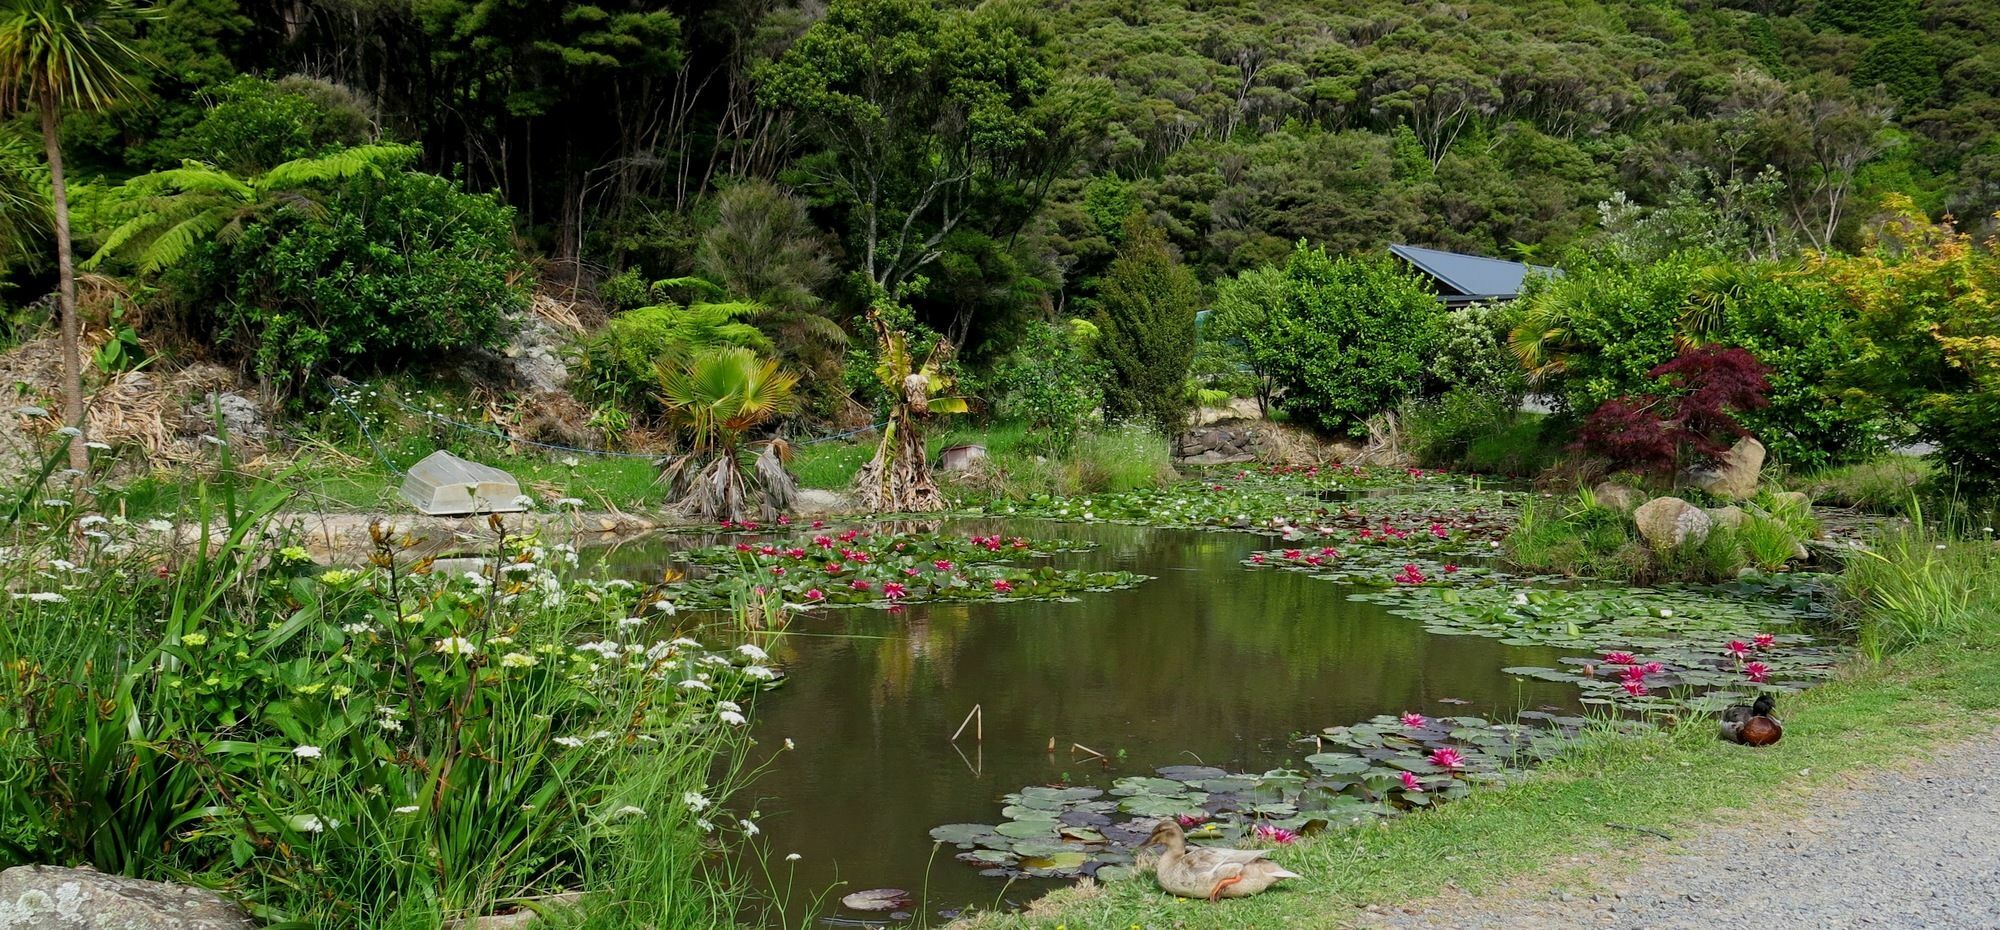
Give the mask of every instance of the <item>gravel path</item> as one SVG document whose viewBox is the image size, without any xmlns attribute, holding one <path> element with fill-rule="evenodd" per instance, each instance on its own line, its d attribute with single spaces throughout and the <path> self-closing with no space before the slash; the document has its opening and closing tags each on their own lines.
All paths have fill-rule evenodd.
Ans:
<svg viewBox="0 0 2000 930">
<path fill-rule="evenodd" d="M 1825 789 L 1779 807 L 1805 812 L 1778 822 L 1732 824 L 1647 850 L 1637 836 L 1627 852 L 1607 851 L 1601 864 L 1580 861 L 1566 880 L 1545 880 L 1483 896 L 1456 893 L 1406 909 L 1375 911 L 1363 925 L 1381 930 L 1555 930 L 1559 928 L 1628 928 L 1632 930 L 1730 930 L 1734 928 L 1893 928 L 1899 930 L 1994 930 L 2000 927 L 2000 733 L 1951 747 L 1903 770 L 1870 772 L 1846 786 Z"/>
</svg>

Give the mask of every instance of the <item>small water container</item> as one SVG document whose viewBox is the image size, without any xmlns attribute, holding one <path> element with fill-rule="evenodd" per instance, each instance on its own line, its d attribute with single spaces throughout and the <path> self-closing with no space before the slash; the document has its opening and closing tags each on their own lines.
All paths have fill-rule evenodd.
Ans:
<svg viewBox="0 0 2000 930">
<path fill-rule="evenodd" d="M 429 515 L 457 515 L 518 512 L 526 510 L 519 483 L 511 474 L 495 467 L 467 460 L 441 450 L 426 457 L 408 471 L 401 488 L 402 497 L 422 513 Z"/>
</svg>

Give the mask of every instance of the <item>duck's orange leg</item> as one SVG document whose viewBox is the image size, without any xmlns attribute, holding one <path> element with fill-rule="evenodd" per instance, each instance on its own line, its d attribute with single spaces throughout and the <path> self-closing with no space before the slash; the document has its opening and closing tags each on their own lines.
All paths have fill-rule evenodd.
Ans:
<svg viewBox="0 0 2000 930">
<path fill-rule="evenodd" d="M 1236 876 L 1223 879 L 1217 882 L 1208 898 L 1211 903 L 1218 901 L 1224 889 L 1243 880 L 1240 876 Z"/>
</svg>

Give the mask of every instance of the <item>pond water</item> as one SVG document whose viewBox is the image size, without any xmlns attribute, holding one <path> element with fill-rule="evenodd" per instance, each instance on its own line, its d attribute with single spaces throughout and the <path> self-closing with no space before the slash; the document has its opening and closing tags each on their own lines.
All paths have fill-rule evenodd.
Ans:
<svg viewBox="0 0 2000 930">
<path fill-rule="evenodd" d="M 1299 765 L 1310 749 L 1296 736 L 1401 711 L 1509 719 L 1520 710 L 1577 708 L 1575 687 L 1503 675 L 1504 667 L 1555 664 L 1555 649 L 1509 646 L 1487 637 L 1437 635 L 1377 604 L 1349 600 L 1357 589 L 1290 572 L 1246 571 L 1239 561 L 1273 542 L 1258 535 L 1117 525 L 965 520 L 943 523 L 945 532 L 1001 532 L 1093 542 L 1096 548 L 1051 556 L 1057 565 L 1135 571 L 1155 578 L 1131 589 L 1081 594 L 1075 602 L 991 602 L 909 605 L 896 614 L 872 608 L 825 609 L 799 615 L 770 652 L 790 673 L 784 686 L 758 697 L 751 714 L 757 761 L 770 763 L 751 789 L 779 885 L 790 868 L 794 916 L 812 893 L 837 885 L 826 911 L 848 892 L 879 887 L 906 888 L 922 897 L 917 919 L 970 906 L 988 908 L 1028 900 L 1050 883 L 988 879 L 930 840 L 930 829 L 948 823 L 996 821 L 1004 794 L 1035 784 L 1109 785 L 1114 778 L 1194 762 L 1250 773 Z M 678 552 L 704 541 L 683 536 L 626 546 L 601 556 L 613 574 L 653 582 Z M 975 705 L 983 709 L 983 738 L 949 739 Z M 1100 760 L 1071 746 L 1078 743 L 1108 757 Z"/>
</svg>

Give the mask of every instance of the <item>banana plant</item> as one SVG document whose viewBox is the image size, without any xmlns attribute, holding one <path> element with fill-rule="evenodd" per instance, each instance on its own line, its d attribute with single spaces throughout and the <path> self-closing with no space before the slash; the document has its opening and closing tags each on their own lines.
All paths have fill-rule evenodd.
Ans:
<svg viewBox="0 0 2000 930">
<path fill-rule="evenodd" d="M 880 348 L 875 374 L 891 399 L 881 441 L 873 458 L 857 473 L 856 482 L 862 505 L 878 512 L 936 512 L 949 506 L 931 471 L 922 430 L 924 423 L 935 416 L 967 413 L 966 399 L 949 393 L 955 384 L 945 370 L 955 348 L 941 339 L 921 365 L 916 364 L 909 349 L 907 334 L 889 324 L 878 306 L 871 306 L 866 315 Z"/>
</svg>

